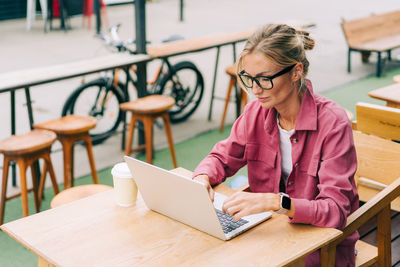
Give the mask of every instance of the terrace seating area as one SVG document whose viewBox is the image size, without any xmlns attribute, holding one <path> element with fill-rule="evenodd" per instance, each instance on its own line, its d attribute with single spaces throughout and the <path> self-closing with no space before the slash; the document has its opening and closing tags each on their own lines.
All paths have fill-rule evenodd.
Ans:
<svg viewBox="0 0 400 267">
<path fill-rule="evenodd" d="M 191 27 L 180 24 L 176 28 L 187 34 L 185 39 L 164 44 L 148 45 L 148 54 L 130 55 L 105 53 L 92 58 L 64 57 L 62 61 L 54 63 L 49 60 L 42 67 L 40 62 L 22 70 L 10 63 L 10 70 L 0 65 L 0 106 L 7 107 L 6 129 L 0 132 L 0 152 L 2 185 L 0 208 L 0 252 L 0 266 L 26 265 L 51 266 L 59 265 L 39 249 L 48 237 L 34 238 L 49 221 L 57 225 L 53 235 L 60 229 L 79 227 L 71 217 L 63 217 L 68 226 L 61 226 L 56 217 L 64 209 L 73 217 L 81 214 L 109 228 L 123 224 L 127 231 L 145 229 L 137 223 L 131 229 L 126 219 L 141 218 L 148 223 L 153 217 L 143 214 L 146 209 L 141 196 L 134 211 L 107 204 L 114 194 L 111 168 L 115 163 L 123 161 L 125 154 L 164 169 L 171 170 L 188 177 L 198 164 L 210 151 L 216 143 L 228 137 L 234 121 L 253 98 L 240 90 L 234 64 L 246 38 L 254 31 L 254 22 L 245 24 L 245 28 L 221 29 L 202 34 L 203 25 L 191 25 L 195 13 L 190 13 L 186 23 Z M 388 11 L 364 17 L 346 15 L 349 20 L 336 21 L 337 29 L 343 29 L 340 37 L 332 32 L 332 40 L 344 38 L 337 55 L 329 55 L 330 59 L 322 60 L 320 46 L 310 56 L 311 67 L 310 74 L 316 92 L 335 101 L 344 108 L 352 125 L 358 163 L 358 169 L 355 178 L 361 207 L 349 217 L 345 229 L 314 229 L 295 225 L 293 234 L 304 229 L 304 239 L 315 240 L 316 245 L 289 259 L 285 254 L 273 256 L 287 260 L 270 261 L 279 264 L 303 265 L 305 256 L 315 249 L 321 249 L 320 260 L 327 266 L 334 266 L 335 246 L 358 228 L 361 237 L 357 244 L 356 266 L 400 266 L 400 75 L 398 34 L 399 11 Z M 129 75 L 140 75 L 140 66 L 146 64 L 151 73 L 155 68 L 153 64 L 168 59 L 166 65 L 193 61 L 204 78 L 204 94 L 198 108 L 185 122 L 171 123 L 169 112 L 183 103 L 175 91 L 168 96 L 155 95 L 144 97 L 143 92 L 150 89 L 150 81 L 144 90 L 138 78 L 128 86 Z M 93 144 L 90 135 L 103 126 L 99 112 L 94 106 L 88 116 L 69 115 L 61 118 L 60 102 L 77 101 L 78 95 L 74 90 L 89 81 L 112 83 L 118 96 L 117 109 L 105 114 L 110 117 L 118 116 L 122 123 L 105 140 Z M 169 223 L 167 234 L 183 233 L 177 240 L 160 234 L 161 242 L 187 243 L 197 247 L 216 252 L 211 263 L 220 263 L 219 253 L 235 242 L 244 242 L 241 238 L 223 242 L 186 227 L 181 231 L 175 223 Z M 247 166 L 228 179 L 216 190 L 228 195 L 241 190 L 250 191 L 243 179 L 247 179 Z M 292 25 L 308 28 L 323 44 L 324 38 L 320 31 L 328 26 L 299 19 L 291 21 Z M 195 260 L 164 258 L 163 252 L 158 261 L 170 260 L 169 264 L 205 262 L 204 254 L 200 253 Z M 119 15 L 114 15 L 113 10 L 123 13 L 128 5 L 107 6 L 107 19 L 111 25 Z M 68 33 L 72 39 L 77 32 L 88 31 L 87 27 L 76 29 L 77 18 L 71 17 L 68 22 Z M 36 15 L 31 6 L 29 13 L 29 34 L 37 34 L 39 21 L 31 22 Z M 99 91 L 96 103 L 114 102 L 112 93 Z M 352 73 L 350 73 L 350 55 L 354 50 L 362 53 L 359 61 L 353 59 Z M 174 245 L 168 253 L 176 255 L 188 248 Z M 24 223 L 32 219 L 32 235 L 25 230 Z M 257 236 L 266 229 L 261 225 L 250 235 Z M 232 258 L 236 264 L 243 263 L 239 253 Z M 147 7 L 168 6 L 161 3 L 149 2 Z M 89 237 L 100 236 L 93 227 L 93 232 L 85 233 Z M 87 45 L 82 40 L 82 54 L 87 53 Z M 153 246 L 151 238 L 144 238 L 144 244 Z M 283 220 L 281 216 L 273 213 L 272 220 Z M 165 218 L 156 221 L 161 226 L 153 231 L 161 229 Z M 254 255 L 251 248 L 242 255 Z M 79 206 L 82 210 L 76 213 L 70 211 Z M 110 238 L 108 244 L 112 245 L 116 238 Z M 26 233 L 24 241 L 18 233 Z M 345 72 L 347 58 L 349 74 Z M 336 60 L 338 64 L 325 64 Z M 90 208 L 96 218 L 91 218 Z M 203 242 L 193 242 L 199 237 Z M 150 255 L 141 259 L 145 262 Z M 46 34 L 59 34 L 54 31 Z M 192 33 L 196 28 L 198 35 Z"/>
</svg>

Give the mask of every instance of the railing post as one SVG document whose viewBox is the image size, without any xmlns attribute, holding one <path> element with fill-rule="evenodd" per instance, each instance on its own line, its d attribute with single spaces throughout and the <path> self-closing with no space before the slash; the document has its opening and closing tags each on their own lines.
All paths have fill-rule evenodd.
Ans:
<svg viewBox="0 0 400 267">
<path fill-rule="evenodd" d="M 146 54 L 146 21 L 145 6 L 146 0 L 135 0 L 135 18 L 136 40 L 136 47 L 137 53 Z M 137 87 L 138 91 L 137 93 L 139 98 L 147 95 L 147 89 L 146 91 L 147 84 L 147 80 L 146 63 L 138 63 L 137 66 Z M 143 144 L 145 143 L 143 127 L 139 127 L 139 145 Z"/>
</svg>

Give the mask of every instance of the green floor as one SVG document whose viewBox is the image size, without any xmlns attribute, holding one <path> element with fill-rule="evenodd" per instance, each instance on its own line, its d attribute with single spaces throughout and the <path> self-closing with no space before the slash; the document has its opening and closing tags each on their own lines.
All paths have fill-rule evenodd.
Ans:
<svg viewBox="0 0 400 267">
<path fill-rule="evenodd" d="M 362 102 L 375 103 L 385 105 L 382 101 L 373 100 L 366 95 L 371 90 L 392 84 L 392 77 L 396 74 L 400 74 L 400 68 L 385 72 L 381 78 L 377 78 L 373 76 L 343 85 L 328 91 L 322 94 L 339 103 L 342 107 L 346 108 L 355 114 L 355 103 Z M 187 169 L 193 170 L 202 158 L 206 156 L 216 142 L 227 137 L 229 134 L 230 126 L 226 126 L 223 133 L 220 133 L 216 130 L 200 134 L 194 138 L 185 141 L 175 145 L 177 155 L 178 165 Z M 0 232 L 0 266 L 4 267 L 29 266 L 37 266 L 37 257 L 3 232 Z M 15 220 L 21 217 L 21 202 L 20 198 L 16 198 L 6 203 L 6 211 L 5 222 Z M 168 148 L 155 152 L 154 164 L 165 169 L 173 169 Z M 111 167 L 103 170 L 99 171 L 99 181 L 103 184 L 112 185 L 112 178 L 110 172 Z M 48 209 L 50 201 L 54 195 L 51 188 L 45 189 L 45 198 L 42 204 L 42 210 Z M 86 176 L 75 180 L 76 185 L 92 183 L 91 176 Z M 30 196 L 29 202 L 31 207 L 30 213 L 34 213 L 32 196 Z M 242 169 L 237 175 L 242 174 L 246 174 L 246 170 Z M 143 156 L 138 158 L 144 160 Z"/>
</svg>

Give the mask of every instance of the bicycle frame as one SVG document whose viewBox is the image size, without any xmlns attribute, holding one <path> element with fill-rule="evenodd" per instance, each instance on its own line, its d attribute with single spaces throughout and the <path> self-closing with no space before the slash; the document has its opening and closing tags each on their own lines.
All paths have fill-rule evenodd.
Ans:
<svg viewBox="0 0 400 267">
<path fill-rule="evenodd" d="M 163 74 L 171 73 L 175 73 L 174 69 L 170 63 L 167 58 L 162 58 L 162 63 L 157 67 L 153 78 L 147 81 L 147 85 L 151 87 L 146 87 L 147 94 L 153 94 L 156 92 L 155 90 Z M 127 70 L 126 68 L 124 71 L 127 76 L 126 83 L 122 82 L 125 88 L 120 88 L 124 90 L 123 91 L 125 100 L 129 101 L 130 99 L 128 87 L 130 82 L 132 83 L 134 88 L 137 90 L 137 81 L 132 75 L 130 71 L 136 74 L 136 66 L 132 66 Z M 118 68 L 113 71 L 113 85 L 118 86 L 120 79 L 120 73 L 121 69 Z M 166 72 L 162 72 L 165 67 L 166 65 Z"/>
</svg>

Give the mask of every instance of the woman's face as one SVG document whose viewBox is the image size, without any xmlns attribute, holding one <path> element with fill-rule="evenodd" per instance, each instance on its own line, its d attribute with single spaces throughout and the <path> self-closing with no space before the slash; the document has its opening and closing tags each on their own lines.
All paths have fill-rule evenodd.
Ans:
<svg viewBox="0 0 400 267">
<path fill-rule="evenodd" d="M 296 77 L 294 77 L 293 72 L 297 70 L 298 66 L 296 65 L 291 71 L 273 79 L 273 88 L 269 90 L 265 90 L 259 87 L 257 83 L 253 81 L 253 87 L 247 89 L 250 91 L 256 96 L 262 107 L 268 109 L 273 107 L 279 110 L 291 101 L 294 97 L 298 97 L 298 90 L 296 84 Z M 262 54 L 257 52 L 253 52 L 243 57 L 242 64 L 245 73 L 253 77 L 260 76 L 271 76 L 283 70 L 282 67 L 280 67 L 273 61 Z"/>
</svg>

